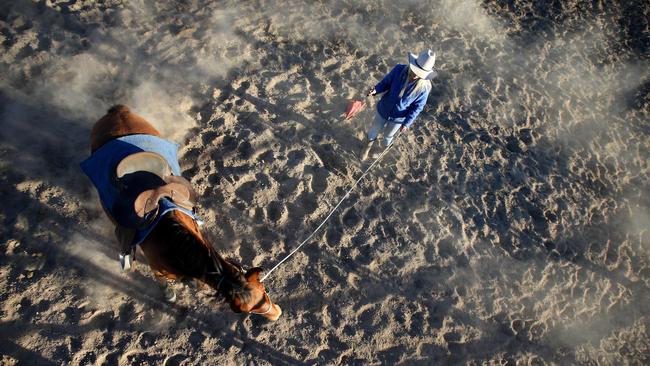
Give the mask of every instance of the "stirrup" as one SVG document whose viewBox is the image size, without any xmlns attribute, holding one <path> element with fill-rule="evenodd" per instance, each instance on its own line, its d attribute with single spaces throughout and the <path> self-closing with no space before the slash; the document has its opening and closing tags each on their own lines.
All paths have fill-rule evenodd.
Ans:
<svg viewBox="0 0 650 366">
<path fill-rule="evenodd" d="M 119 257 L 121 267 L 123 271 L 127 271 L 131 269 L 133 260 L 132 256 L 129 252 L 129 254 L 120 254 Z"/>
<path fill-rule="evenodd" d="M 135 248 L 129 248 L 131 249 L 127 252 L 120 252 L 119 257 L 120 265 L 123 271 L 127 271 L 132 269 L 134 260 L 135 260 Z"/>
</svg>

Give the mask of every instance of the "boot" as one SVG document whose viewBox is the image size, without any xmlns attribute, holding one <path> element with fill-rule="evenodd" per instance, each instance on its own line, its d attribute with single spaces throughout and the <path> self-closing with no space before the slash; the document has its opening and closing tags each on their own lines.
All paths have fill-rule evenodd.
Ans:
<svg viewBox="0 0 650 366">
<path fill-rule="evenodd" d="M 371 140 L 373 141 L 368 141 L 366 145 L 363 149 L 361 153 L 360 158 L 362 161 L 367 159 L 369 153 L 372 147 L 375 140 Z"/>
<path fill-rule="evenodd" d="M 393 141 L 390 141 L 392 142 L 388 145 L 384 147 L 383 144 L 380 144 L 380 149 L 371 155 L 372 160 L 373 159 L 377 159 L 389 149 L 392 145 Z"/>
</svg>

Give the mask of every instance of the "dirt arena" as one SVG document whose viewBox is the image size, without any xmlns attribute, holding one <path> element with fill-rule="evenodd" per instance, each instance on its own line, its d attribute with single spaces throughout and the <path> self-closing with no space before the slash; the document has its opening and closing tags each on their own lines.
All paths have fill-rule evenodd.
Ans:
<svg viewBox="0 0 650 366">
<path fill-rule="evenodd" d="M 0 3 L 0 353 L 0 364 L 9 365 L 558 365 L 646 365 L 650 363 L 650 168 L 650 4 L 646 1 L 517 0 L 293 1 L 15 0 Z M 370 163 L 358 160 L 365 132 L 372 122 L 373 106 L 346 122 L 343 112 L 349 99 L 360 98 L 396 64 L 429 47 L 437 52 L 437 75 L 424 112 L 331 217 L 324 228 L 264 282 L 271 296 L 285 312 L 274 324 L 258 316 L 235 314 L 208 290 L 192 282 L 174 283 L 179 301 L 167 305 L 141 255 L 135 272 L 121 272 L 112 225 L 102 211 L 95 190 L 78 165 L 89 156 L 89 130 L 111 105 L 122 103 L 149 120 L 165 137 L 180 144 L 179 160 L 184 174 L 200 194 L 198 213 L 205 222 L 204 232 L 220 253 L 245 265 L 270 269 L 315 229 Z"/>
</svg>

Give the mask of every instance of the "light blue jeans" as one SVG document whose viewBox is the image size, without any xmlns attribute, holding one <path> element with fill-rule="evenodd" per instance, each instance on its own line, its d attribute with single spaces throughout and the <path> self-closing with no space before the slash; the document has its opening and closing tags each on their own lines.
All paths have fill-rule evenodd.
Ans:
<svg viewBox="0 0 650 366">
<path fill-rule="evenodd" d="M 382 132 L 383 138 L 383 146 L 386 147 L 390 146 L 395 135 L 399 130 L 402 125 L 400 124 L 391 122 L 385 119 L 375 110 L 374 124 L 368 132 L 367 135 L 369 141 L 374 141 L 378 136 L 380 132 Z"/>
</svg>

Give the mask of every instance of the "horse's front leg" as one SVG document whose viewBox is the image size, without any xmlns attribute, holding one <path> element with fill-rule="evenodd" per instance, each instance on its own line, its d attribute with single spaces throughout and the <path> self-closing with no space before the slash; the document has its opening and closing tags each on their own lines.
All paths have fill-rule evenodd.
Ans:
<svg viewBox="0 0 650 366">
<path fill-rule="evenodd" d="M 175 291 L 171 285 L 166 277 L 158 273 L 154 273 L 156 280 L 159 284 L 163 297 L 166 302 L 173 303 L 176 301 L 176 295 Z"/>
</svg>

